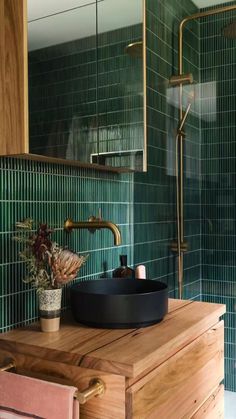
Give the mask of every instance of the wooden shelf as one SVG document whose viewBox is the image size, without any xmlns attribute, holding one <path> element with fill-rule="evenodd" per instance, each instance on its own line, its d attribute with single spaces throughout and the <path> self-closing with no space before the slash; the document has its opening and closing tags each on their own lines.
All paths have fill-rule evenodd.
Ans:
<svg viewBox="0 0 236 419">
<path fill-rule="evenodd" d="M 24 154 L 8 155 L 5 157 L 17 158 L 21 159 L 34 161 L 41 162 L 64 165 L 82 168 L 89 169 L 102 172 L 108 172 L 120 174 L 121 173 L 131 173 L 135 171 L 128 168 L 124 168 L 107 166 L 102 166 L 104 165 L 86 163 L 78 161 L 56 158 L 33 154 L 27 153 Z"/>
</svg>

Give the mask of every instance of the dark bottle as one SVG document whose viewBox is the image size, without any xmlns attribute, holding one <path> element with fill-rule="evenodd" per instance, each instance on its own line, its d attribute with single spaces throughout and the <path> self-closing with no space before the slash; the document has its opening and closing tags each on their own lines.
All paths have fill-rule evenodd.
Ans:
<svg viewBox="0 0 236 419">
<path fill-rule="evenodd" d="M 127 255 L 120 255 L 120 260 L 121 266 L 113 271 L 113 278 L 129 278 L 134 279 L 135 277 L 135 271 L 131 268 L 127 266 Z"/>
</svg>

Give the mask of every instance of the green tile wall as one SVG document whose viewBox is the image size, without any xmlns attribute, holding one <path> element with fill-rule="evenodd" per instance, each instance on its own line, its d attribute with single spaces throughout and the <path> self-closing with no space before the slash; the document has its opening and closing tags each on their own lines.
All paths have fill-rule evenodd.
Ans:
<svg viewBox="0 0 236 419">
<path fill-rule="evenodd" d="M 101 173 L 89 170 L 4 158 L 0 159 L 0 201 L 1 207 L 0 228 L 1 248 L 0 271 L 0 332 L 33 321 L 38 316 L 35 292 L 22 283 L 24 268 L 17 256 L 17 249 L 11 238 L 14 233 L 14 225 L 17 220 L 30 216 L 40 221 L 46 221 L 55 228 L 55 239 L 77 251 L 90 254 L 89 260 L 80 273 L 80 280 L 104 275 L 104 268 L 110 276 L 112 270 L 117 267 L 119 254 L 127 252 L 130 265 L 142 263 L 146 265 L 148 278 L 160 279 L 168 283 L 171 297 L 177 296 L 177 271 L 176 258 L 170 251 L 169 245 L 171 240 L 176 237 L 175 214 L 175 183 L 173 162 L 174 154 L 174 135 L 178 122 L 177 110 L 166 101 L 169 76 L 177 73 L 177 27 L 181 18 L 197 10 L 190 0 L 181 1 L 147 0 L 147 75 L 148 87 L 147 91 L 148 103 L 148 172 L 144 174 L 133 174 L 120 175 Z M 184 294 L 185 298 L 199 299 L 201 294 L 200 271 L 200 196 L 199 163 L 200 152 L 198 115 L 195 109 L 188 120 L 185 153 L 186 158 L 185 175 L 185 185 L 186 215 L 185 229 L 190 245 L 190 250 L 185 258 L 185 279 Z M 74 232 L 69 236 L 63 232 L 63 221 L 68 216 L 82 220 L 97 212 L 100 206 L 104 217 L 118 223 L 122 231 L 123 243 L 121 248 L 114 248 L 111 232 L 101 231 L 91 235 L 86 231 Z M 194 21 L 187 31 L 184 66 L 186 71 L 191 70 L 194 74 L 195 80 L 198 80 L 199 56 L 198 52 L 199 38 L 199 25 Z M 94 99 L 93 93 L 94 83 L 92 73 L 86 81 L 91 89 L 91 104 Z M 65 94 L 72 84 L 65 84 L 64 92 L 69 104 L 71 99 Z M 32 100 L 40 102 L 39 91 L 35 91 Z M 67 303 L 67 290 L 64 292 L 64 307 Z M 38 137 L 39 129 L 35 127 L 34 136 Z M 64 116 L 59 103 L 57 109 Z M 37 113 L 33 118 L 37 119 Z"/>
<path fill-rule="evenodd" d="M 148 120 L 148 174 L 135 174 L 134 191 L 134 235 L 135 239 L 134 252 L 134 260 L 136 264 L 143 263 L 147 266 L 148 274 L 151 278 L 159 279 L 168 283 L 171 296 L 177 297 L 177 265 L 176 257 L 170 252 L 170 243 L 176 236 L 176 200 L 174 159 L 175 145 L 175 135 L 178 124 L 178 113 L 176 107 L 167 104 L 167 92 L 170 76 L 177 73 L 177 37 L 178 25 L 181 19 L 197 10 L 193 3 L 189 0 L 181 1 L 147 0 L 147 84 Z M 201 294 L 200 269 L 200 174 L 199 170 L 200 152 L 200 135 L 199 116 L 195 110 L 191 113 L 186 130 L 185 155 L 186 159 L 185 170 L 185 234 L 191 248 L 184 258 L 184 272 L 185 276 L 184 297 L 188 298 L 199 299 Z M 184 45 L 185 56 L 184 61 L 184 71 L 192 71 L 196 82 L 199 76 L 199 24 L 193 21 L 187 30 Z"/>
<path fill-rule="evenodd" d="M 236 361 L 235 341 L 236 333 L 236 308 L 235 304 L 236 292 L 235 282 L 236 268 L 236 223 L 235 216 L 236 194 L 236 174 L 235 170 L 236 156 L 236 127 L 235 120 L 236 98 L 236 57 L 235 40 L 226 39 L 222 35 L 222 29 L 236 18 L 236 12 L 231 12 L 203 19 L 200 24 L 201 32 L 201 83 L 215 82 L 216 88 L 216 97 L 215 108 L 213 107 L 214 101 L 207 98 L 203 99 L 204 115 L 201 125 L 202 156 L 202 297 L 204 301 L 208 301 L 226 304 L 227 312 L 225 319 L 225 386 L 227 390 L 236 391 L 236 373 L 235 369 Z M 213 89 L 209 91 L 209 96 L 215 94 Z M 236 4 L 235 0 L 226 5 Z M 211 119 L 206 121 L 206 116 Z"/>
<path fill-rule="evenodd" d="M 54 236 L 55 240 L 83 254 L 89 253 L 89 258 L 79 275 L 80 280 L 95 278 L 105 275 L 111 276 L 111 271 L 119 265 L 119 255 L 124 253 L 128 255 L 129 264 L 133 264 L 133 174 L 120 175 L 101 173 L 92 170 L 72 168 L 65 166 L 23 161 L 15 159 L 0 158 L 0 241 L 0 332 L 4 332 L 11 328 L 33 321 L 38 317 L 37 305 L 35 292 L 27 285 L 21 281 L 25 274 L 24 266 L 17 256 L 18 245 L 12 241 L 16 221 L 29 216 L 36 220 L 49 223 L 55 230 Z M 101 208 L 104 219 L 112 220 L 120 226 L 122 237 L 122 247 L 114 247 L 113 235 L 110 231 L 104 230 L 91 234 L 86 230 L 76 231 L 69 235 L 63 231 L 63 222 L 69 215 L 76 220 L 86 220 L 90 215 L 99 213 L 97 208 Z M 63 305 L 67 304 L 67 290 L 65 290 Z"/>
</svg>

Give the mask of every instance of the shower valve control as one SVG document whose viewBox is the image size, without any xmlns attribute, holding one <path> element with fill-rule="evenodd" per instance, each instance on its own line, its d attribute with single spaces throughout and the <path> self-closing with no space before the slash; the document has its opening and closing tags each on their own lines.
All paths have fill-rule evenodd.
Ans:
<svg viewBox="0 0 236 419">
<path fill-rule="evenodd" d="M 179 249 L 178 248 L 178 242 L 177 240 L 173 240 L 170 245 L 171 251 L 175 253 L 178 253 Z M 186 253 L 189 249 L 189 247 L 188 242 L 184 241 L 180 243 L 180 251 L 184 253 Z"/>
</svg>

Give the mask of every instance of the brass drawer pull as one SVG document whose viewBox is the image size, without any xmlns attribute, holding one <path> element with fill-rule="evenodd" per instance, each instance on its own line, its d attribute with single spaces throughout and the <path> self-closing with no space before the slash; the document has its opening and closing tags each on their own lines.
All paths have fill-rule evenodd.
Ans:
<svg viewBox="0 0 236 419">
<path fill-rule="evenodd" d="M 8 371 L 14 368 L 14 369 L 16 368 L 16 364 L 14 360 L 10 361 L 9 363 L 2 367 L 0 367 L 0 372 L 7 371 Z"/>
<path fill-rule="evenodd" d="M 81 392 L 77 390 L 74 395 L 74 398 L 78 400 L 80 404 L 84 404 L 92 398 L 95 397 L 102 396 L 105 392 L 105 383 L 99 378 L 93 378 L 89 383 L 89 384 L 88 388 Z M 0 367 L 0 372 L 4 371 L 8 371 L 12 369 L 16 369 L 16 364 L 14 360 L 10 360 L 9 363 L 2 367 Z"/>
<path fill-rule="evenodd" d="M 74 397 L 78 400 L 80 404 L 83 404 L 90 400 L 90 399 L 94 397 L 101 396 L 105 393 L 105 384 L 101 379 L 97 378 L 90 380 L 89 386 L 88 388 L 81 392 L 79 390 L 75 393 Z"/>
</svg>

